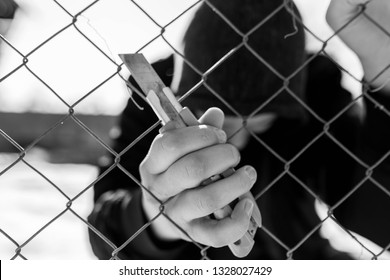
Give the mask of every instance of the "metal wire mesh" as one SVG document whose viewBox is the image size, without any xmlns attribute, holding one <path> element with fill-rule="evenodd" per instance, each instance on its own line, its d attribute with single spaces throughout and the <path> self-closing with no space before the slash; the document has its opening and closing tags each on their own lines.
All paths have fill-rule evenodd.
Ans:
<svg viewBox="0 0 390 280">
<path fill-rule="evenodd" d="M 328 220 L 338 222 L 332 215 L 334 210 L 352 195 L 360 189 L 363 184 L 368 181 L 372 183 L 386 196 L 390 197 L 389 187 L 381 184 L 372 175 L 376 168 L 389 158 L 390 150 L 373 164 L 369 164 L 350 151 L 345 145 L 330 132 L 330 127 L 351 107 L 365 97 L 388 116 L 390 112 L 367 93 L 369 81 L 363 81 L 353 75 L 336 62 L 327 52 L 327 45 L 345 26 L 336 32 L 326 40 L 322 40 L 304 24 L 291 8 L 291 0 L 286 0 L 276 10 L 246 33 L 244 33 L 210 2 L 205 0 L 196 1 L 184 11 L 165 25 L 159 24 L 143 7 L 142 1 L 128 1 L 128 4 L 137 7 L 161 32 L 150 40 L 137 51 L 142 52 L 145 48 L 156 40 L 161 39 L 196 72 L 200 75 L 199 81 L 183 98 L 190 96 L 199 86 L 205 86 L 215 97 L 220 95 L 207 83 L 207 77 L 216 69 L 224 66 L 224 62 L 234 55 L 240 49 L 246 49 L 253 55 L 253 59 L 265 65 L 283 82 L 283 86 L 249 116 L 243 116 L 238 113 L 231 104 L 225 103 L 228 108 L 243 120 L 243 125 L 250 118 L 260 111 L 283 91 L 287 91 L 298 103 L 322 125 L 323 130 L 309 142 L 292 158 L 285 158 L 269 146 L 256 133 L 250 132 L 253 138 L 257 140 L 258 144 L 269 150 L 284 166 L 284 171 L 270 184 L 259 193 L 254 194 L 255 198 L 259 199 L 267 193 L 279 179 L 285 176 L 291 177 L 311 196 L 317 200 L 321 201 L 321 197 L 297 177 L 290 167 L 321 138 L 326 137 L 339 147 L 341 152 L 346 153 L 364 169 L 366 176 L 335 204 L 330 207 L 327 214 L 318 225 L 309 232 L 294 246 L 289 246 L 264 225 L 260 230 L 285 249 L 287 259 L 293 258 L 295 252 L 315 233 L 319 230 L 324 222 Z M 0 226 L 0 234 L 14 245 L 15 251 L 10 259 L 23 258 L 29 258 L 23 253 L 23 248 L 66 213 L 72 214 L 88 228 L 94 232 L 112 248 L 112 259 L 117 259 L 119 253 L 143 231 L 162 215 L 166 216 L 162 201 L 160 214 L 144 225 L 124 243 L 118 247 L 72 208 L 73 203 L 87 192 L 91 192 L 94 184 L 111 172 L 114 168 L 118 168 L 136 183 L 140 188 L 144 188 L 137 178 L 136 174 L 131 174 L 121 163 L 121 157 L 132 148 L 155 128 L 159 126 L 158 122 L 130 143 L 124 150 L 117 152 L 104 140 L 85 124 L 77 115 L 77 106 L 94 94 L 97 89 L 115 77 L 120 77 L 125 84 L 126 78 L 122 76 L 123 64 L 119 64 L 80 29 L 78 25 L 80 18 L 102 0 L 93 1 L 84 8 L 75 13 L 68 10 L 64 2 L 52 0 L 69 18 L 68 24 L 40 43 L 30 51 L 24 52 L 20 50 L 4 36 L 0 35 L 1 43 L 9 46 L 20 58 L 20 63 L 8 73 L 0 78 L 0 83 L 7 81 L 10 77 L 22 69 L 26 70 L 55 96 L 67 108 L 68 113 L 47 129 L 31 143 L 24 147 L 17 142 L 0 127 L 0 136 L 17 150 L 18 157 L 0 172 L 0 177 L 8 173 L 18 164 L 23 164 L 41 177 L 66 200 L 61 212 L 48 221 L 26 240 L 19 242 Z M 87 186 L 83 186 L 82 190 L 74 196 L 69 196 L 54 182 L 25 158 L 33 148 L 49 135 L 56 133 L 56 129 L 65 122 L 72 122 L 78 126 L 115 158 L 114 164 Z M 74 103 L 68 103 L 61 94 L 51 87 L 51 83 L 43 78 L 30 67 L 30 57 L 56 37 L 69 29 L 74 29 L 110 63 L 117 69 Z M 242 38 L 241 42 L 218 60 L 211 68 L 204 72 L 196 68 L 165 36 L 166 29 L 187 13 L 193 11 L 202 1 L 215 12 L 215 17 L 220 17 L 236 34 Z M 311 108 L 294 92 L 289 87 L 289 81 L 319 55 L 324 55 L 334 62 L 345 74 L 362 84 L 363 92 L 331 119 L 327 120 L 318 115 L 316 111 Z M 278 72 L 274 67 L 265 60 L 248 43 L 249 36 L 261 27 L 278 12 L 284 9 L 290 12 L 293 18 L 292 25 L 300 25 L 323 45 L 321 49 L 313 55 L 293 73 L 287 77 Z M 373 252 L 349 231 L 343 228 L 346 233 L 365 250 L 371 254 L 372 259 L 377 259 L 390 247 L 390 243 L 379 253 Z M 390 34 L 365 12 L 366 3 L 353 20 L 358 17 L 363 16 L 367 18 L 390 37 Z M 207 252 L 208 248 L 198 243 L 201 258 L 208 259 Z"/>
</svg>

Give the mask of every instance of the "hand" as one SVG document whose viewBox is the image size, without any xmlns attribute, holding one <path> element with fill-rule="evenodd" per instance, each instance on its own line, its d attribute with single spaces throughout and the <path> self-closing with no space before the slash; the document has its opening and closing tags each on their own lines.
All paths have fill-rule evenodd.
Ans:
<svg viewBox="0 0 390 280">
<path fill-rule="evenodd" d="M 390 93 L 390 68 L 381 74 L 381 72 L 390 65 L 390 38 L 389 34 L 390 30 L 390 1 L 386 0 L 332 0 L 329 6 L 327 14 L 327 19 L 330 26 L 337 32 L 339 37 L 357 54 L 362 64 L 365 75 L 365 80 L 375 87 L 380 87 L 384 86 Z M 363 15 L 360 11 L 365 4 L 366 9 Z M 377 24 L 372 23 L 373 19 Z"/>
<path fill-rule="evenodd" d="M 142 184 L 162 202 L 168 201 L 164 206 L 165 213 L 184 230 L 179 229 L 163 216 L 158 217 L 152 224 L 152 228 L 158 237 L 164 240 L 172 240 L 179 239 L 192 240 L 210 246 L 219 247 L 234 243 L 242 237 L 248 228 L 250 219 L 255 201 L 247 198 L 240 200 L 233 209 L 231 215 L 220 220 L 211 219 L 209 215 L 222 208 L 240 196 L 248 192 L 256 180 L 256 172 L 252 167 L 248 166 L 240 168 L 232 175 L 226 178 L 205 186 L 198 186 L 212 175 L 221 173 L 231 167 L 235 167 L 240 161 L 239 151 L 232 145 L 226 143 L 226 135 L 221 129 L 224 117 L 222 111 L 214 108 L 207 111 L 199 120 L 203 125 L 171 130 L 157 136 L 153 142 L 148 154 L 140 166 Z M 143 194 L 143 206 L 146 214 L 150 220 L 160 213 L 160 203 L 144 189 Z"/>
</svg>

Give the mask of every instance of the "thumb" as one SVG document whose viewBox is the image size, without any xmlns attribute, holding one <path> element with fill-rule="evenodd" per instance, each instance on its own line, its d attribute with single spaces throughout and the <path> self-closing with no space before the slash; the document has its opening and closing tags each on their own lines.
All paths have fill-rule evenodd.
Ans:
<svg viewBox="0 0 390 280">
<path fill-rule="evenodd" d="M 199 122 L 202 124 L 204 124 L 216 127 L 222 129 L 222 128 L 224 121 L 224 114 L 222 110 L 218 108 L 214 107 L 210 108 L 200 117 Z"/>
</svg>

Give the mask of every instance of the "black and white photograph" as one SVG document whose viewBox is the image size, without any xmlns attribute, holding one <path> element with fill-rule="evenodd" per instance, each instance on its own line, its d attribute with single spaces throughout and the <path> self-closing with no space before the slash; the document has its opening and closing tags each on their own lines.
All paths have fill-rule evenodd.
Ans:
<svg viewBox="0 0 390 280">
<path fill-rule="evenodd" d="M 207 268 L 208 277 L 249 274 L 271 279 L 277 268 L 264 261 L 335 261 L 341 265 L 347 261 L 390 261 L 390 2 L 385 0 L 49 0 L 0 0 L 0 260 L 96 261 L 101 260 L 140 261 L 191 261 L 229 261 L 227 266 Z M 131 268 L 131 261 L 116 270 L 118 276 L 142 275 L 146 269 Z M 177 270 L 151 270 L 156 276 Z M 231 266 L 232 260 L 240 260 L 240 270 Z"/>
</svg>

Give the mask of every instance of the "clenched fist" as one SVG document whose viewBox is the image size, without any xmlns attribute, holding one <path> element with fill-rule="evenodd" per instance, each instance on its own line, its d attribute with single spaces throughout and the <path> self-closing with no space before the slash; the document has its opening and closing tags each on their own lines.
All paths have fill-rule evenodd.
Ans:
<svg viewBox="0 0 390 280">
<path fill-rule="evenodd" d="M 240 154 L 236 147 L 226 142 L 227 138 L 225 133 L 221 128 L 224 121 L 224 114 L 218 109 L 214 108 L 207 111 L 199 120 L 202 125 L 170 130 L 158 135 L 154 140 L 147 155 L 140 166 L 141 181 L 148 191 L 143 190 L 143 209 L 150 220 L 160 213 L 160 201 L 164 203 L 164 213 L 182 229 L 181 230 L 164 216 L 158 217 L 152 224 L 152 228 L 157 236 L 162 239 L 169 240 L 181 239 L 188 240 L 192 239 L 198 242 L 209 246 L 218 247 L 229 245 L 240 239 L 246 233 L 255 202 L 252 198 L 247 197 L 240 200 L 234 207 L 231 214 L 219 220 L 210 218 L 209 215 L 224 207 L 249 191 L 255 182 L 257 176 L 253 166 L 244 166 L 228 177 L 204 186 L 200 184 L 210 177 L 237 165 L 240 160 Z"/>
</svg>

